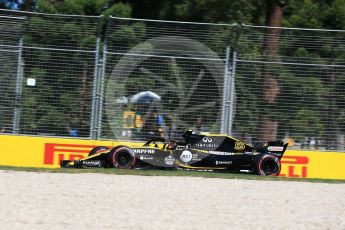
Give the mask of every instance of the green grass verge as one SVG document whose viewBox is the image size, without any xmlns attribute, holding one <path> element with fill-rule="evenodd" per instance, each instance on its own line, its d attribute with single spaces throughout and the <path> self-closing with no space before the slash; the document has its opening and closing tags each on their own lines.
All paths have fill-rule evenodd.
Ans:
<svg viewBox="0 0 345 230">
<path fill-rule="evenodd" d="M 258 180 L 271 181 L 300 181 L 304 182 L 325 183 L 345 183 L 345 180 L 323 179 L 297 178 L 273 177 L 267 177 L 249 174 L 239 173 L 220 172 L 200 171 L 178 170 L 159 170 L 137 169 L 132 170 L 120 169 L 108 168 L 106 169 L 102 168 L 86 169 L 60 168 L 56 169 L 40 168 L 20 167 L 4 166 L 0 166 L 0 170 L 24 171 L 35 172 L 58 173 L 97 173 L 104 174 L 127 175 L 152 176 L 179 176 L 211 178 L 232 179 Z"/>
</svg>

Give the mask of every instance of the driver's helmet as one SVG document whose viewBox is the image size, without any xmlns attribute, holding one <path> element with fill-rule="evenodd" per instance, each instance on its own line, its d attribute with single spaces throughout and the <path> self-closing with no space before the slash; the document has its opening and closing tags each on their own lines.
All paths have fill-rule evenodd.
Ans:
<svg viewBox="0 0 345 230">
<path fill-rule="evenodd" d="M 167 150 L 174 150 L 175 149 L 177 145 L 176 141 L 169 141 L 167 145 Z"/>
</svg>

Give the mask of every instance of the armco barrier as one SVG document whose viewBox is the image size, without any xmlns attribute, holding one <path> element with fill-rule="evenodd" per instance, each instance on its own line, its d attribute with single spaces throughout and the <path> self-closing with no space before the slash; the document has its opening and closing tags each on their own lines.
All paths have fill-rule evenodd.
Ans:
<svg viewBox="0 0 345 230">
<path fill-rule="evenodd" d="M 30 137 L 24 136 L 0 135 L 0 165 L 7 166 L 30 167 L 34 167 L 55 168 L 59 167 L 60 160 L 65 159 L 78 159 L 87 156 L 87 153 L 95 146 L 103 145 L 104 146 L 112 146 L 120 144 L 120 142 L 106 141 L 84 140 L 61 138 Z M 284 155 L 282 162 L 282 169 L 280 177 L 306 178 L 337 179 L 345 179 L 345 153 L 336 152 L 303 151 L 289 150 Z M 136 143 L 139 146 L 143 143 Z M 121 144 L 126 144 L 126 142 L 121 142 Z"/>
</svg>

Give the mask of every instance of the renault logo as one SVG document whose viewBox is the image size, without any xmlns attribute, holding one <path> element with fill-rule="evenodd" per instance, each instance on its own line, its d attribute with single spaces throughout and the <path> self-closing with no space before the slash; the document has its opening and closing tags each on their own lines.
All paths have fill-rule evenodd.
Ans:
<svg viewBox="0 0 345 230">
<path fill-rule="evenodd" d="M 201 140 L 204 142 L 212 143 L 210 142 L 212 142 L 212 138 L 208 137 L 205 137 Z"/>
</svg>

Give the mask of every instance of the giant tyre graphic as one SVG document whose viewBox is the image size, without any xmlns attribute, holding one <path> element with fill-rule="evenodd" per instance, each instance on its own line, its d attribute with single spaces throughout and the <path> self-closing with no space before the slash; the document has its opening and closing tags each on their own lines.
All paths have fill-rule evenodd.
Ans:
<svg viewBox="0 0 345 230">
<path fill-rule="evenodd" d="M 107 157 L 109 167 L 117 168 L 122 169 L 130 169 L 134 168 L 136 161 L 135 153 L 129 147 L 123 146 L 117 146 L 110 150 L 110 152 L 108 154 L 108 159 Z"/>
<path fill-rule="evenodd" d="M 219 130 L 221 114 L 221 102 L 223 98 L 224 84 L 224 62 L 218 55 L 205 45 L 199 42 L 189 38 L 181 36 L 164 36 L 153 38 L 145 41 L 135 46 L 125 54 L 120 56 L 105 86 L 105 109 L 109 126 L 114 136 L 118 138 L 122 136 L 123 119 L 122 115 L 124 106 L 123 98 L 130 97 L 139 92 L 148 90 L 153 92 L 160 96 L 161 100 L 159 105 L 151 106 L 148 110 L 157 110 L 159 114 L 163 114 L 166 127 L 175 125 L 179 131 L 183 131 L 186 127 L 190 127 L 200 123 L 205 123 L 215 131 Z"/>
<path fill-rule="evenodd" d="M 260 175 L 265 176 L 278 176 L 281 170 L 281 163 L 278 157 L 271 155 L 266 154 L 262 155 L 259 155 L 257 159 L 253 162 L 255 162 L 254 167 L 254 172 Z"/>
</svg>

